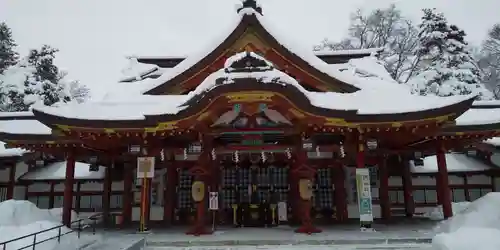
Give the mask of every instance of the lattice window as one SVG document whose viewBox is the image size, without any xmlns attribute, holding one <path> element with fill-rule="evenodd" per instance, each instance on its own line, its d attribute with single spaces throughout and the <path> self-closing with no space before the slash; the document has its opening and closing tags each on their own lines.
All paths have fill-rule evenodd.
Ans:
<svg viewBox="0 0 500 250">
<path fill-rule="evenodd" d="M 191 208 L 193 203 L 191 192 L 191 189 L 179 189 L 177 193 L 177 207 L 181 209 Z"/>
<path fill-rule="evenodd" d="M 251 174 L 249 169 L 245 168 L 240 168 L 237 170 L 238 180 L 239 189 L 248 187 L 251 183 Z"/>
<path fill-rule="evenodd" d="M 193 181 L 193 175 L 192 177 L 187 169 L 181 169 L 179 172 L 179 177 L 178 182 L 179 180 L 178 187 L 181 188 L 191 188 Z"/>
<path fill-rule="evenodd" d="M 231 208 L 232 204 L 234 204 L 237 202 L 236 195 L 236 190 L 232 189 L 222 189 L 220 199 L 221 197 L 221 205 L 222 207 L 227 209 Z"/>
<path fill-rule="evenodd" d="M 316 184 L 321 187 L 331 187 L 332 185 L 332 178 L 331 171 L 333 171 L 329 168 L 325 169 L 318 169 L 316 175 Z"/>
<path fill-rule="evenodd" d="M 257 174 L 256 172 L 257 185 L 260 187 L 269 187 L 271 184 L 271 173 L 269 168 L 257 168 L 256 170 Z"/>
<path fill-rule="evenodd" d="M 221 184 L 223 188 L 226 187 L 234 187 L 235 184 L 236 186 L 237 180 L 236 170 L 234 169 L 223 169 L 222 172 L 222 177 Z"/>
<path fill-rule="evenodd" d="M 313 204 L 315 208 L 333 208 L 334 204 L 333 199 L 333 190 L 330 188 L 319 188 L 314 191 L 314 195 L 312 201 Z"/>
<path fill-rule="evenodd" d="M 279 168 L 273 167 L 269 170 L 274 172 L 271 174 L 272 178 L 273 179 L 271 179 L 274 186 L 275 187 L 288 187 L 288 169 L 286 168 Z"/>
</svg>

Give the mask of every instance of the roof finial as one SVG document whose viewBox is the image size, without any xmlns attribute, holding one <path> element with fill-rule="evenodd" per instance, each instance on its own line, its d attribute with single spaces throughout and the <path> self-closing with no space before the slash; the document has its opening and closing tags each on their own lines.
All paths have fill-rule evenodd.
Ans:
<svg viewBox="0 0 500 250">
<path fill-rule="evenodd" d="M 239 14 L 241 10 L 248 8 L 250 8 L 254 10 L 260 14 L 263 15 L 262 13 L 262 9 L 259 4 L 258 4 L 256 0 L 242 0 L 242 4 L 241 5 L 237 10 L 237 11 Z"/>
</svg>

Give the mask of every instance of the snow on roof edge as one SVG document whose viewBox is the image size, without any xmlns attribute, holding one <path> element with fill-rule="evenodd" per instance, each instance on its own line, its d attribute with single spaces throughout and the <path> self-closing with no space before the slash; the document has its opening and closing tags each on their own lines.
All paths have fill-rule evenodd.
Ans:
<svg viewBox="0 0 500 250">
<path fill-rule="evenodd" d="M 314 54 L 318 56 L 334 56 L 353 55 L 360 55 L 367 54 L 369 55 L 375 53 L 379 53 L 383 51 L 385 49 L 382 47 L 378 48 L 358 49 L 334 50 L 324 50 L 314 51 Z"/>
<path fill-rule="evenodd" d="M 473 157 L 470 157 L 464 154 L 460 153 L 449 153 L 445 155 L 447 164 L 447 168 L 448 172 L 476 172 L 485 171 L 491 169 L 492 167 L 488 165 Z M 434 173 L 438 172 L 437 160 L 436 156 L 428 156 L 423 159 L 424 163 L 424 166 L 415 166 L 414 162 L 410 160 L 410 166 L 412 173 Z"/>
<path fill-rule="evenodd" d="M 66 177 L 66 161 L 62 161 L 49 164 L 46 166 L 37 168 L 27 172 L 19 177 L 18 180 L 64 180 Z M 105 174 L 105 167 L 99 165 L 99 171 L 95 172 L 89 172 L 89 164 L 81 162 L 75 162 L 75 169 L 74 178 L 77 180 L 100 180 L 104 178 Z"/>
</svg>

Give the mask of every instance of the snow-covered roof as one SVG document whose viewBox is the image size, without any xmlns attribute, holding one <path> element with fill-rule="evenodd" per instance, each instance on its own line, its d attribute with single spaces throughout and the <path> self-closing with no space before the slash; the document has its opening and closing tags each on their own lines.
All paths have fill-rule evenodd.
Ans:
<svg viewBox="0 0 500 250">
<path fill-rule="evenodd" d="M 446 154 L 446 158 L 447 168 L 448 172 L 474 172 L 483 171 L 491 169 L 491 166 L 487 165 L 479 160 L 460 153 L 450 153 Z M 423 158 L 423 162 L 424 162 L 423 166 L 415 166 L 413 161 L 410 161 L 410 168 L 413 173 L 434 173 L 438 172 L 437 159 L 436 155 Z"/>
<path fill-rule="evenodd" d="M 318 56 L 334 56 L 355 55 L 370 55 L 382 52 L 385 48 L 370 48 L 366 49 L 362 49 L 342 50 L 323 50 L 315 51 L 314 54 Z"/>
<path fill-rule="evenodd" d="M 37 168 L 29 171 L 25 174 L 19 177 L 19 180 L 62 180 L 66 178 L 66 160 L 61 162 L 51 163 L 46 166 Z M 75 169 L 74 178 L 77 180 L 100 180 L 104 178 L 105 174 L 105 169 L 103 166 L 99 166 L 99 170 L 95 172 L 89 171 L 89 164 L 80 162 L 75 162 Z"/>
<path fill-rule="evenodd" d="M 266 18 L 251 8 L 246 8 L 238 12 L 240 13 L 240 18 L 234 19 L 234 23 L 229 26 L 229 30 L 226 32 L 221 32 L 219 38 L 211 41 L 206 47 L 202 48 L 199 52 L 189 56 L 175 67 L 171 70 L 168 71 L 158 78 L 145 81 L 143 93 L 155 88 L 171 80 L 191 68 L 212 53 L 215 48 L 216 48 L 226 40 L 229 34 L 233 33 L 246 16 L 252 15 L 256 18 L 263 28 L 283 46 L 303 60 L 308 64 L 319 71 L 343 82 L 355 85 L 355 83 L 352 83 L 350 78 L 346 78 L 337 72 L 330 69 L 329 65 L 316 56 L 314 52 L 309 48 L 304 48 L 304 46 L 296 43 L 293 39 L 291 39 L 273 24 L 272 20 Z"/>
<path fill-rule="evenodd" d="M 483 125 L 500 123 L 500 108 L 485 109 L 471 108 L 464 113 L 456 119 L 456 126 L 464 126 Z"/>
<path fill-rule="evenodd" d="M 354 93 L 316 92 L 308 91 L 298 83 L 296 79 L 276 69 L 258 72 L 226 72 L 228 68 L 223 68 L 211 74 L 193 91 L 186 95 L 168 95 L 158 96 L 137 94 L 133 96 L 122 95 L 113 97 L 100 101 L 92 101 L 80 104 L 70 103 L 56 107 L 38 106 L 33 109 L 48 114 L 69 118 L 88 120 L 143 120 L 148 115 L 175 114 L 184 109 L 184 103 L 190 99 L 225 84 L 232 84 L 236 79 L 251 78 L 258 80 L 261 84 L 269 84 L 290 85 L 297 89 L 305 95 L 313 106 L 334 110 L 355 110 L 359 115 L 374 114 L 386 114 L 416 112 L 439 108 L 455 104 L 469 99 L 474 96 L 458 96 L 444 97 L 411 95 L 407 88 L 394 83 L 381 84 L 381 87 L 366 87 Z M 384 82 L 384 76 L 380 77 L 371 73 L 357 78 L 366 85 L 375 85 L 380 81 Z M 242 52 L 227 59 L 226 67 L 230 66 L 233 62 L 240 59 L 247 52 Z M 350 69 L 350 71 L 338 72 L 346 76 L 353 77 L 360 72 Z M 390 86 L 390 92 L 379 91 L 385 87 Z M 250 53 L 255 57 L 266 60 L 255 54 Z M 220 79 L 224 79 L 221 84 Z"/>
<path fill-rule="evenodd" d="M 8 157 L 21 156 L 28 152 L 29 151 L 19 148 L 7 148 L 5 147 L 5 143 L 0 141 L 0 157 Z"/>
<path fill-rule="evenodd" d="M 500 137 L 496 137 L 483 141 L 485 143 L 496 147 L 500 146 Z"/>
<path fill-rule="evenodd" d="M 0 133 L 13 134 L 18 134 L 41 135 L 51 135 L 51 129 L 42 123 L 35 119 L 31 120 L 26 120 L 0 120 Z"/>
</svg>

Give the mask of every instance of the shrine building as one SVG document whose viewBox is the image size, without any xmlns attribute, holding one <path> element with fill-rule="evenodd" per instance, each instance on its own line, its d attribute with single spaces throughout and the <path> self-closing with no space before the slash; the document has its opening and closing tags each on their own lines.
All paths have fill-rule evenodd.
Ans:
<svg viewBox="0 0 500 250">
<path fill-rule="evenodd" d="M 479 190 L 477 196 L 496 190 L 499 172 L 491 161 L 492 149 L 476 148 L 481 142 L 500 135 L 500 106 L 498 102 L 475 101 L 476 96 L 456 96 L 444 97 L 411 95 L 409 88 L 394 81 L 377 59 L 378 49 L 316 53 L 290 39 L 277 29 L 254 1 L 246 0 L 238 10 L 232 31 L 219 43 L 187 57 L 136 57 L 137 63 L 147 69 L 123 80 L 119 88 L 108 93 L 102 100 L 47 106 L 36 106 L 29 112 L 4 113 L 0 115 L 0 139 L 10 147 L 24 152 L 2 160 L 5 173 L 8 199 L 14 197 L 14 185 L 24 185 L 25 199 L 34 200 L 46 195 L 48 207 L 63 206 L 63 224 L 71 224 L 71 209 L 81 212 L 103 212 L 104 224 L 111 226 L 112 215 L 119 214 L 119 226 L 134 227 L 139 222 L 142 230 L 153 226 L 190 225 L 189 233 L 196 235 L 211 233 L 211 224 L 243 226 L 271 226 L 286 223 L 297 227 L 297 233 L 318 233 L 322 225 L 347 222 L 351 218 L 360 218 L 362 226 L 369 227 L 374 218 L 385 220 L 398 216 L 414 216 L 420 206 L 442 206 L 445 218 L 452 216 L 452 201 L 463 192 L 464 199 L 471 200 L 471 190 Z M 23 175 L 17 172 L 20 160 L 26 165 Z M 215 192 L 218 196 L 215 205 L 208 201 Z M 469 160 L 471 168 L 455 167 Z"/>
</svg>

